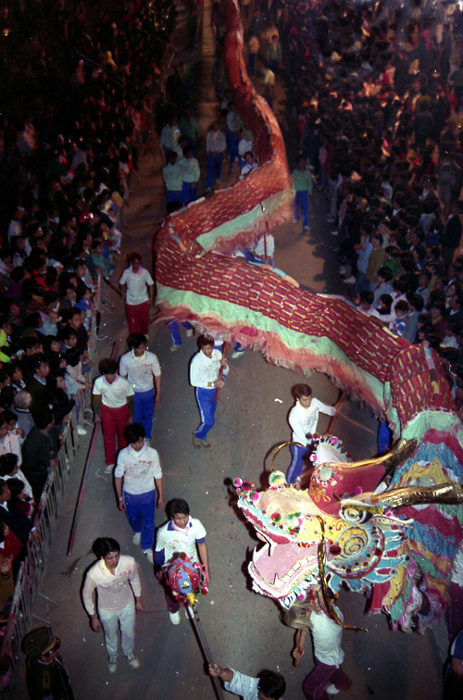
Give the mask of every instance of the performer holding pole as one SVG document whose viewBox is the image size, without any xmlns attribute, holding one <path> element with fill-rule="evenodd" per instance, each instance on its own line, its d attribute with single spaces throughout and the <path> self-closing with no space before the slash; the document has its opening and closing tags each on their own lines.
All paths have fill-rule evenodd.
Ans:
<svg viewBox="0 0 463 700">
<path fill-rule="evenodd" d="M 317 432 L 318 420 L 320 412 L 334 417 L 341 402 L 333 406 L 328 405 L 313 397 L 311 387 L 306 384 L 296 384 L 291 390 L 296 403 L 289 413 L 289 422 L 292 429 L 292 442 L 297 444 L 291 444 L 292 461 L 287 473 L 287 479 L 288 483 L 294 484 L 304 471 L 305 467 L 304 461 L 310 454 L 309 448 L 312 443 L 312 435 Z"/>
<path fill-rule="evenodd" d="M 202 335 L 197 338 L 199 350 L 190 363 L 190 383 L 196 389 L 195 393 L 201 420 L 200 424 L 193 434 L 193 446 L 198 449 L 203 447 L 208 449 L 211 445 L 206 438 L 215 421 L 214 417 L 217 405 L 217 391 L 223 386 L 224 382 L 222 377 L 228 375 L 229 368 L 225 358 L 218 350 L 214 349 L 214 342 L 212 338 Z"/>
</svg>

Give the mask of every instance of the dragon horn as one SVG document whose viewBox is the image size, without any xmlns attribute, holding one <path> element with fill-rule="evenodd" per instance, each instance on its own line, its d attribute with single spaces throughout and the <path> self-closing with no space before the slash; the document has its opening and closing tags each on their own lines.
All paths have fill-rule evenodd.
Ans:
<svg viewBox="0 0 463 700">
<path fill-rule="evenodd" d="M 380 503 L 394 509 L 411 505 L 420 504 L 442 503 L 455 504 L 463 503 L 463 487 L 452 482 L 426 487 L 407 487 L 395 489 L 381 494 L 372 495 L 370 499 L 372 503 Z"/>
<path fill-rule="evenodd" d="M 406 461 L 411 455 L 415 449 L 418 441 L 415 439 L 410 440 L 400 439 L 389 453 L 380 456 L 374 459 L 369 459 L 352 462 L 330 462 L 331 467 L 340 467 L 344 469 L 351 470 L 361 467 L 370 467 L 380 465 L 384 467 L 386 473 L 390 473 L 398 465 Z"/>
</svg>

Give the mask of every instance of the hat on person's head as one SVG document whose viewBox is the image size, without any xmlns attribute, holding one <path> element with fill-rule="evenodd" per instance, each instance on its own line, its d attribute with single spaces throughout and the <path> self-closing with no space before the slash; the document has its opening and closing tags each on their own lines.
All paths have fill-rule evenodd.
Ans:
<svg viewBox="0 0 463 700">
<path fill-rule="evenodd" d="M 44 626 L 31 631 L 23 637 L 22 646 L 23 652 L 31 656 L 38 658 L 51 652 L 57 651 L 61 645 L 60 639 L 54 636 L 51 626 Z"/>
</svg>

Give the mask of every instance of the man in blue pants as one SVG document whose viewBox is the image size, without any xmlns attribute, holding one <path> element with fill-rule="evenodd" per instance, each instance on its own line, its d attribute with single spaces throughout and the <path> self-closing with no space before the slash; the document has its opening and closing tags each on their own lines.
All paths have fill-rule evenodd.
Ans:
<svg viewBox="0 0 463 700">
<path fill-rule="evenodd" d="M 219 350 L 214 349 L 214 339 L 204 336 L 198 336 L 198 343 L 199 351 L 192 359 L 190 367 L 190 384 L 196 388 L 196 398 L 200 414 L 201 422 L 193 434 L 193 444 L 195 448 L 210 447 L 210 443 L 206 440 L 208 433 L 214 424 L 214 416 L 217 404 L 217 390 L 224 385 L 223 377 L 229 373 L 229 367 Z"/>
<path fill-rule="evenodd" d="M 160 508 L 164 507 L 163 479 L 159 456 L 158 452 L 145 442 L 145 432 L 142 425 L 134 423 L 126 427 L 125 435 L 129 445 L 119 452 L 115 473 L 115 488 L 118 499 L 118 506 L 121 511 L 125 511 L 130 524 L 134 532 L 133 543 L 140 544 L 143 551 L 149 562 L 153 563 L 153 553 L 155 522 L 156 492 L 158 497 L 156 505 Z"/>
<path fill-rule="evenodd" d="M 289 414 L 289 423 L 292 430 L 291 442 L 295 443 L 290 446 L 292 461 L 287 473 L 287 483 L 295 484 L 306 468 L 305 459 L 309 456 L 312 443 L 312 435 L 317 432 L 317 428 L 320 412 L 330 416 L 335 416 L 338 407 L 325 404 L 312 396 L 312 390 L 309 385 L 300 383 L 295 385 L 292 389 L 292 393 L 295 403 Z"/>
<path fill-rule="evenodd" d="M 309 197 L 312 197 L 313 189 L 313 183 L 310 171 L 306 166 L 306 161 L 304 157 L 300 156 L 296 159 L 296 167 L 292 172 L 294 195 L 294 216 L 293 221 L 296 223 L 299 219 L 299 206 L 302 211 L 302 221 L 303 229 L 306 230 L 309 228 Z"/>
<path fill-rule="evenodd" d="M 119 375 L 127 378 L 134 391 L 134 422 L 143 425 L 147 439 L 151 439 L 152 434 L 155 405 L 159 405 L 161 394 L 161 370 L 157 356 L 146 349 L 146 337 L 141 333 L 132 333 L 128 339 L 128 345 L 131 350 L 120 357 Z"/>
</svg>

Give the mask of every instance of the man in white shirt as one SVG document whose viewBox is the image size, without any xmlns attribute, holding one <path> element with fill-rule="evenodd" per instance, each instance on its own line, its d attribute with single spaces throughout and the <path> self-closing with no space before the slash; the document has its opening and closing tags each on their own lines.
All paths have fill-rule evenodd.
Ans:
<svg viewBox="0 0 463 700">
<path fill-rule="evenodd" d="M 125 297 L 126 303 L 126 311 L 129 333 L 142 333 L 147 337 L 149 334 L 149 308 L 154 304 L 154 281 L 148 271 L 141 266 L 141 256 L 137 251 L 127 254 L 127 262 L 129 266 L 124 271 L 119 281 L 119 287 Z"/>
<path fill-rule="evenodd" d="M 231 668 L 223 668 L 216 664 L 213 665 L 209 664 L 209 675 L 219 677 L 224 683 L 225 689 L 230 692 L 240 696 L 245 700 L 283 700 L 283 694 L 286 689 L 286 682 L 281 674 L 268 670 L 262 670 L 255 679 Z"/>
<path fill-rule="evenodd" d="M 199 351 L 193 358 L 190 365 L 190 383 L 196 389 L 195 393 L 201 420 L 200 424 L 193 434 L 193 444 L 195 448 L 203 447 L 208 448 L 212 445 L 205 439 L 215 422 L 214 417 L 217 404 L 217 390 L 224 385 L 223 376 L 228 375 L 229 369 L 226 361 L 218 350 L 214 349 L 214 339 L 204 336 L 198 336 L 198 343 Z"/>
<path fill-rule="evenodd" d="M 344 658 L 344 653 L 341 647 L 343 627 L 330 617 L 320 585 L 312 589 L 308 600 L 306 617 L 307 625 L 311 631 L 314 650 L 315 667 L 303 682 L 303 691 L 307 700 L 317 700 L 326 696 L 326 693 L 333 694 L 347 690 L 351 687 L 352 681 L 342 669 L 342 665 Z M 296 634 L 296 647 L 292 653 L 293 657 L 298 660 L 303 656 L 304 650 L 299 648 L 298 639 Z M 338 617 L 342 622 L 343 618 L 340 609 L 333 605 L 333 609 Z M 332 595 L 331 590 L 328 595 Z"/>
<path fill-rule="evenodd" d="M 129 336 L 128 345 L 131 350 L 120 357 L 119 370 L 119 375 L 128 379 L 134 391 L 134 422 L 142 425 L 148 440 L 152 438 L 153 421 L 155 405 L 159 405 L 161 396 L 161 370 L 157 356 L 146 350 L 146 337 L 141 333 L 134 333 Z"/>
<path fill-rule="evenodd" d="M 198 160 L 194 156 L 193 148 L 189 147 L 184 149 L 184 158 L 179 162 L 182 169 L 183 177 L 182 188 L 183 204 L 186 205 L 196 199 L 198 183 L 200 176 L 200 168 Z"/>
<path fill-rule="evenodd" d="M 126 428 L 125 434 L 129 445 L 119 452 L 115 473 L 115 488 L 118 499 L 118 506 L 121 511 L 125 511 L 130 524 L 134 532 L 133 543 L 140 544 L 143 551 L 149 562 L 153 563 L 153 553 L 155 522 L 156 490 L 158 497 L 157 507 L 164 507 L 163 478 L 158 451 L 146 444 L 145 439 L 145 431 L 142 425 L 134 423 Z"/>
<path fill-rule="evenodd" d="M 141 600 L 141 587 L 138 566 L 133 557 L 120 554 L 120 544 L 112 538 L 98 538 L 93 545 L 93 551 L 100 559 L 88 570 L 84 583 L 82 594 L 84 607 L 90 617 L 91 628 L 95 632 L 100 632 L 103 626 L 105 643 L 108 654 L 108 669 L 110 673 L 115 673 L 117 666 L 118 640 L 118 624 L 121 631 L 121 646 L 131 668 L 138 669 L 141 664 L 133 652 L 135 636 L 135 613 L 140 614 L 145 611 Z M 98 592 L 98 613 L 97 615 L 95 602 L 95 592 Z"/>
<path fill-rule="evenodd" d="M 105 358 L 98 363 L 101 375 L 95 379 L 92 394 L 92 407 L 95 422 L 101 422 L 105 452 L 106 473 L 112 473 L 116 456 L 116 433 L 117 435 L 119 449 L 126 447 L 127 443 L 124 434 L 125 427 L 133 421 L 133 396 L 134 392 L 128 380 L 119 376 L 117 372 L 117 361 L 111 358 Z"/>
<path fill-rule="evenodd" d="M 325 404 L 317 399 L 312 397 L 312 390 L 310 386 L 306 384 L 297 384 L 292 389 L 292 393 L 296 403 L 289 413 L 289 423 L 292 430 L 292 442 L 300 443 L 300 445 L 291 445 L 290 448 L 293 459 L 287 473 L 287 479 L 288 483 L 295 483 L 298 477 L 300 477 L 306 467 L 304 460 L 308 455 L 308 448 L 312 442 L 312 435 L 317 432 L 318 421 L 320 412 L 332 416 L 336 415 L 337 406 L 330 406 Z"/>
<path fill-rule="evenodd" d="M 162 578 L 160 567 L 171 562 L 180 553 L 185 553 L 194 563 L 198 562 L 198 557 L 204 568 L 204 583 L 207 584 L 210 580 L 207 546 L 205 542 L 206 530 L 199 520 L 190 516 L 189 504 L 183 499 L 177 498 L 171 500 L 167 507 L 170 521 L 159 529 L 157 534 L 155 556 L 155 564 L 157 568 L 157 577 Z M 171 622 L 176 625 L 180 623 L 180 617 L 179 610 L 181 605 L 167 586 L 166 589 L 166 599 Z"/>
<path fill-rule="evenodd" d="M 265 231 L 259 238 L 251 250 L 254 262 L 267 264 L 273 266 L 274 264 L 274 258 L 275 244 L 273 235 Z"/>
</svg>

